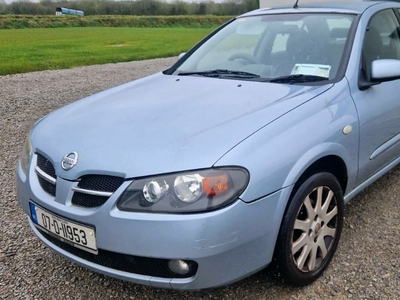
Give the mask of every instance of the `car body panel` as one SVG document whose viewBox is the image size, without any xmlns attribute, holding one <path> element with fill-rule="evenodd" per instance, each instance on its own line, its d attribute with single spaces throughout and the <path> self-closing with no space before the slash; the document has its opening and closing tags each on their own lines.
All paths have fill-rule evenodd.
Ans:
<svg viewBox="0 0 400 300">
<path fill-rule="evenodd" d="M 278 7 L 262 9 L 252 11 L 244 14 L 239 17 L 245 17 L 257 15 L 261 15 L 266 13 L 271 14 L 301 13 L 305 12 L 306 13 L 332 13 L 357 14 L 361 14 L 372 5 L 369 3 L 358 3 L 351 5 L 347 5 L 345 9 L 339 2 L 335 7 L 335 2 L 330 2 L 326 4 L 320 3 L 314 5 L 310 3 L 305 7 L 300 5 L 299 8 L 293 8 L 293 6 L 287 7 Z"/>
<path fill-rule="evenodd" d="M 148 78 L 124 85 L 77 102 L 56 111 L 37 124 L 32 132 L 32 138 L 34 150 L 47 156 L 54 164 L 58 176 L 66 179 L 73 180 L 87 174 L 108 172 L 106 173 L 128 178 L 210 167 L 231 148 L 260 128 L 278 118 L 288 111 L 328 89 L 331 85 L 315 87 L 291 86 L 266 83 L 207 78 L 168 76 L 160 73 Z M 71 151 L 79 152 L 79 162 L 73 169 L 66 171 L 61 168 L 61 159 Z M 113 157 L 113 151 L 116 147 L 126 150 Z M 171 95 L 169 102 L 164 101 L 164 95 Z M 55 142 L 51 146 L 48 142 L 49 136 Z M 222 96 L 218 93 L 219 89 L 227 91 Z M 199 84 L 208 88 L 199 89 Z M 159 87 L 154 90 L 153 85 Z"/>
<path fill-rule="evenodd" d="M 276 190 L 282 187 L 293 185 L 309 166 L 323 156 L 335 155 L 342 158 L 346 164 L 349 174 L 355 176 L 357 175 L 358 139 L 358 123 L 357 112 L 349 92 L 347 80 L 343 79 L 320 97 L 315 98 L 290 112 L 283 118 L 278 120 L 254 134 L 248 142 L 240 144 L 219 160 L 216 166 L 228 165 L 235 161 L 240 165 L 245 165 L 252 175 L 247 189 L 241 197 L 245 201 L 251 201 Z M 348 136 L 342 133 L 343 128 L 349 125 L 353 127 L 353 131 Z M 272 158 L 283 154 L 285 158 L 285 165 L 280 161 Z M 261 157 L 260 161 L 254 161 L 253 157 Z M 353 186 L 353 182 L 349 182 L 349 189 Z M 324 127 L 324 134 L 319 130 Z M 292 150 L 298 148 L 298 152 Z M 255 183 L 253 178 L 258 179 Z M 305 133 L 308 138 L 304 138 Z M 303 153 L 300 157 L 298 153 Z"/>
<path fill-rule="evenodd" d="M 361 184 L 365 179 L 370 177 L 385 165 L 396 158 L 400 150 L 400 144 L 396 141 L 396 137 L 400 132 L 400 110 L 398 97 L 400 90 L 398 80 L 383 82 L 366 90 L 359 90 L 356 80 L 351 80 L 349 84 L 352 91 L 352 96 L 357 107 L 360 121 L 360 154 L 359 158 L 360 162 L 357 184 Z M 373 10 L 368 10 L 361 21 L 355 36 L 351 58 L 346 76 L 350 78 L 357 78 L 361 57 L 361 49 L 365 35 L 365 30 L 371 17 L 377 12 Z M 381 10 L 390 9 L 393 3 L 382 4 Z M 379 157 L 373 155 L 373 153 L 382 146 Z"/>
</svg>

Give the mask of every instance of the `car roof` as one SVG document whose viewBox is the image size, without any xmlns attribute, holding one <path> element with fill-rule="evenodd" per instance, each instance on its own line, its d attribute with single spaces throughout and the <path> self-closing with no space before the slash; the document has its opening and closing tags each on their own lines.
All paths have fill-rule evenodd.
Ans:
<svg viewBox="0 0 400 300">
<path fill-rule="evenodd" d="M 283 6 L 264 8 L 252 11 L 243 15 L 244 16 L 264 14 L 268 14 L 273 13 L 273 14 L 282 13 L 309 13 L 322 12 L 347 13 L 360 14 L 364 12 L 367 8 L 378 5 L 384 6 L 386 4 L 391 3 L 395 7 L 400 7 L 400 0 L 384 1 L 371 1 L 355 0 L 346 2 L 340 1 L 332 1 L 316 2 L 312 3 L 308 2 L 302 3 L 302 0 L 299 0 L 297 9 L 292 6 Z M 293 4 L 297 1 L 293 0 Z"/>
</svg>

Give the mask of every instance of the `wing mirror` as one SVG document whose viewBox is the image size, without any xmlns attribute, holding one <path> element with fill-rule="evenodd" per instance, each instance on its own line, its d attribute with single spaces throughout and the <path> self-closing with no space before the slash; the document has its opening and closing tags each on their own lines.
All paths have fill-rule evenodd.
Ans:
<svg viewBox="0 0 400 300">
<path fill-rule="evenodd" d="M 360 78 L 359 82 L 359 86 L 360 90 L 365 90 L 369 88 L 382 82 L 400 79 L 400 60 L 394 59 L 379 59 L 373 61 L 371 65 L 371 81 L 367 81 Z"/>
<path fill-rule="evenodd" d="M 380 59 L 372 62 L 371 69 L 371 78 L 373 81 L 377 81 L 381 82 L 393 80 L 398 79 L 400 79 L 400 60 L 394 59 Z"/>
</svg>

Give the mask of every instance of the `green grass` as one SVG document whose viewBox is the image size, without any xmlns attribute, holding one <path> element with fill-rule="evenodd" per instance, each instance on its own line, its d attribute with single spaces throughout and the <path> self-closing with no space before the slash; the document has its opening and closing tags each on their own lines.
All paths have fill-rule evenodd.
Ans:
<svg viewBox="0 0 400 300">
<path fill-rule="evenodd" d="M 112 63 L 175 56 L 189 49 L 213 29 L 195 28 L 124 28 L 86 27 L 84 28 L 58 28 L 36 29 L 14 29 L 0 30 L 0 75 L 20 73 L 52 69 L 60 69 L 97 64 Z"/>
</svg>

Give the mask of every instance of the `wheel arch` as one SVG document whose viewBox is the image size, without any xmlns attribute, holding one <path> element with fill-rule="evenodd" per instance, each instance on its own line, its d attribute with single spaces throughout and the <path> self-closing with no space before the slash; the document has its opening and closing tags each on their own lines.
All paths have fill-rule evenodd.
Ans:
<svg viewBox="0 0 400 300">
<path fill-rule="evenodd" d="M 291 194 L 291 198 L 299 187 L 306 179 L 315 174 L 322 172 L 326 172 L 330 173 L 335 176 L 339 183 L 341 187 L 343 193 L 345 192 L 347 187 L 348 181 L 348 172 L 347 167 L 343 159 L 336 155 L 329 155 L 322 157 L 317 160 L 313 163 L 300 175 L 293 188 Z"/>
<path fill-rule="evenodd" d="M 335 176 L 339 182 L 344 195 L 349 185 L 349 178 L 355 170 L 351 170 L 351 156 L 342 145 L 334 144 L 322 144 L 304 154 L 293 166 L 287 176 L 285 181 L 284 186 L 293 186 L 291 196 L 295 193 L 298 187 L 309 177 L 319 172 L 328 172 Z M 290 202 L 290 197 L 287 204 Z"/>
</svg>

